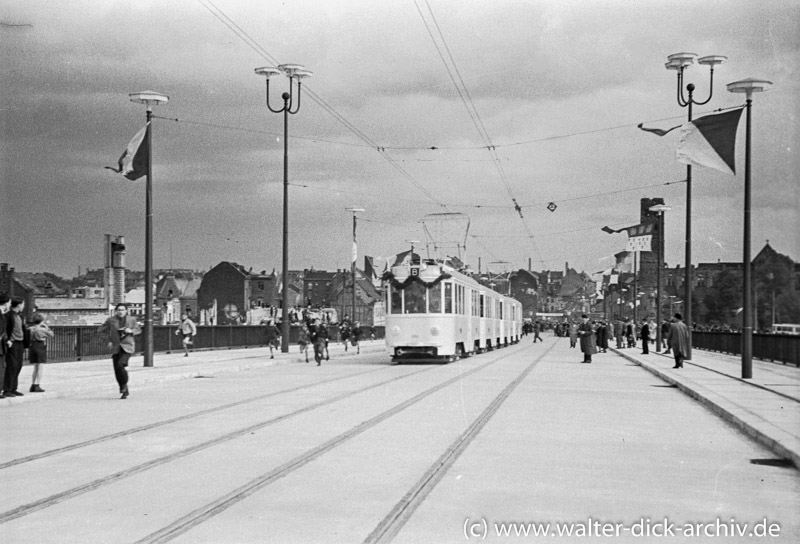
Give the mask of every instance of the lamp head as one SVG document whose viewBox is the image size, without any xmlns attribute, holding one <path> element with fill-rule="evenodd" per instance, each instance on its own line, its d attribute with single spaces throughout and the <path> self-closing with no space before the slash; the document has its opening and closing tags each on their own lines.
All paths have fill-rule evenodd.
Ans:
<svg viewBox="0 0 800 544">
<path fill-rule="evenodd" d="M 256 74 L 264 76 L 268 79 L 272 76 L 282 74 L 283 72 L 277 68 L 273 67 L 259 67 L 254 70 Z"/>
<path fill-rule="evenodd" d="M 650 206 L 649 211 L 659 213 L 659 214 L 671 210 L 671 207 L 667 206 L 663 204 L 657 204 L 659 205 Z"/>
<path fill-rule="evenodd" d="M 668 64 L 673 63 L 677 64 L 678 68 L 684 68 L 690 66 L 698 55 L 694 53 L 682 52 L 674 54 L 668 56 Z"/>
<path fill-rule="evenodd" d="M 294 64 L 280 64 L 277 68 L 283 72 L 286 76 L 290 77 L 294 77 L 297 72 L 306 72 L 304 65 Z"/>
<path fill-rule="evenodd" d="M 727 91 L 734 93 L 745 93 L 748 100 L 751 98 L 752 93 L 766 91 L 771 87 L 772 82 L 770 81 L 752 78 L 741 80 L 727 84 Z"/>
<path fill-rule="evenodd" d="M 714 65 L 721 64 L 727 61 L 727 57 L 719 55 L 709 55 L 698 59 L 698 64 L 705 65 L 709 65 L 713 69 Z"/>
<path fill-rule="evenodd" d="M 148 111 L 152 111 L 152 106 L 165 104 L 169 101 L 169 96 L 152 91 L 141 91 L 143 92 L 131 93 L 130 92 L 129 97 L 132 102 L 143 104 L 147 106 Z"/>
</svg>

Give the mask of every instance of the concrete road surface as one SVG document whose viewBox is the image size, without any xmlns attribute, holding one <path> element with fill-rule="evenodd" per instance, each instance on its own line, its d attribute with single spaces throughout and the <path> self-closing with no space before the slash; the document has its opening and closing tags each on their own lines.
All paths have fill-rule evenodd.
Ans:
<svg viewBox="0 0 800 544">
<path fill-rule="evenodd" d="M 125 402 L 99 389 L 3 407 L 0 455 L 0 541 L 12 543 L 120 543 L 131 542 L 230 543 L 299 543 L 519 541 L 617 541 L 800 542 L 800 479 L 798 472 L 676 389 L 616 354 L 599 354 L 589 366 L 565 339 L 549 338 L 534 345 L 526 338 L 520 344 L 446 365 L 390 365 L 385 354 L 346 355 L 319 367 L 294 360 L 217 375 L 139 385 Z"/>
</svg>

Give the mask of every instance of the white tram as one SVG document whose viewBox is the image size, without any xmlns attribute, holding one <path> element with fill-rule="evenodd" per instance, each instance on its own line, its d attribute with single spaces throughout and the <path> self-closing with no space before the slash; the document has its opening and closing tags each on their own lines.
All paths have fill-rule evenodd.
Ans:
<svg viewBox="0 0 800 544">
<path fill-rule="evenodd" d="M 392 267 L 383 277 L 388 284 L 386 292 L 386 344 L 393 361 L 448 362 L 468 355 L 502 347 L 518 342 L 522 333 L 522 306 L 517 300 L 500 294 L 443 263 L 429 260 L 420 263 L 404 264 Z"/>
</svg>

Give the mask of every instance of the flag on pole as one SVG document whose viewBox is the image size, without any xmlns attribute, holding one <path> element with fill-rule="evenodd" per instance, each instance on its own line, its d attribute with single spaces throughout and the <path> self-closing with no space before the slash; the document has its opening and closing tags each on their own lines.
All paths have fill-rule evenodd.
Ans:
<svg viewBox="0 0 800 544">
<path fill-rule="evenodd" d="M 132 139 L 119 159 L 117 168 L 107 166 L 104 167 L 122 175 L 129 180 L 135 180 L 147 174 L 148 152 L 148 148 L 146 140 L 149 135 L 149 121 Z"/>
<path fill-rule="evenodd" d="M 631 227 L 626 227 L 621 229 L 613 229 L 607 226 L 605 226 L 601 228 L 601 230 L 609 234 L 613 234 L 627 231 L 628 228 L 630 228 Z"/>
<path fill-rule="evenodd" d="M 720 114 L 704 116 L 683 125 L 681 129 L 681 137 L 676 153 L 677 160 L 682 163 L 710 167 L 729 174 L 735 174 L 735 147 L 736 133 L 743 108 L 739 108 Z"/>
<path fill-rule="evenodd" d="M 365 256 L 364 274 L 367 279 L 371 281 L 378 277 L 374 267 L 374 262 L 373 257 L 369 256 Z"/>
<path fill-rule="evenodd" d="M 648 128 L 644 127 L 642 122 L 638 125 L 638 128 L 646 132 L 650 132 L 659 136 L 664 136 L 670 132 L 676 129 L 681 127 L 681 125 L 674 126 L 668 129 Z"/>
<path fill-rule="evenodd" d="M 652 251 L 651 246 L 652 237 L 654 230 L 655 223 L 646 223 L 627 228 L 628 236 L 629 236 L 626 251 Z"/>
<path fill-rule="evenodd" d="M 351 262 L 354 263 L 357 261 L 358 254 L 357 250 L 356 233 L 356 225 L 354 220 L 353 229 L 353 238 L 352 253 L 352 257 Z"/>
</svg>

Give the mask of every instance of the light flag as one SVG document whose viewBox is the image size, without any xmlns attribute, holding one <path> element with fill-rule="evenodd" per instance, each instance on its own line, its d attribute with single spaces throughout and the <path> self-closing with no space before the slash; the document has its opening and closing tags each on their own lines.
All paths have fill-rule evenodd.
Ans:
<svg viewBox="0 0 800 544">
<path fill-rule="evenodd" d="M 122 175 L 129 180 L 135 180 L 147 174 L 148 152 L 148 147 L 146 143 L 146 139 L 149 131 L 149 121 L 132 139 L 119 159 L 117 168 L 108 166 L 104 167 Z"/>
<path fill-rule="evenodd" d="M 652 251 L 651 246 L 652 237 L 655 224 L 653 223 L 647 223 L 634 226 L 627 229 L 629 238 L 626 249 L 628 251 L 645 251 L 647 252 Z"/>
</svg>

